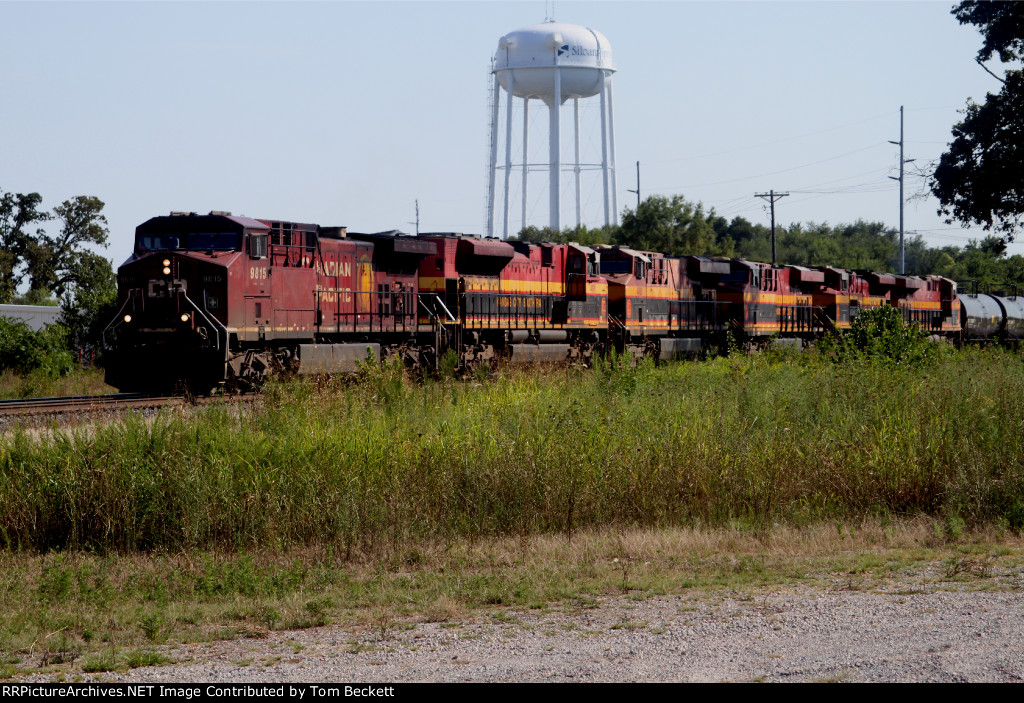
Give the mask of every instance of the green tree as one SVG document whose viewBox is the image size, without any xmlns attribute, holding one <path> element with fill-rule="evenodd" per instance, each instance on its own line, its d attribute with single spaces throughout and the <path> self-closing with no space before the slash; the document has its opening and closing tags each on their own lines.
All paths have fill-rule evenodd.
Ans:
<svg viewBox="0 0 1024 703">
<path fill-rule="evenodd" d="M 32 289 L 47 289 L 62 299 L 69 287 L 76 284 L 77 277 L 85 271 L 91 271 L 91 264 L 82 267 L 83 256 L 88 252 L 86 245 L 106 246 L 108 237 L 107 221 L 102 212 L 105 203 L 93 196 L 77 196 L 53 208 L 53 215 L 62 223 L 58 236 L 51 236 L 42 231 L 28 240 L 25 253 L 27 271 Z"/>
<path fill-rule="evenodd" d="M 596 228 L 589 228 L 584 225 L 573 227 L 567 227 L 560 231 L 547 227 L 540 228 L 531 225 L 522 229 L 517 236 L 517 240 L 533 243 L 549 242 L 562 243 L 574 242 L 586 246 L 611 243 L 617 229 L 613 226 L 607 226 Z"/>
<path fill-rule="evenodd" d="M 627 208 L 623 215 L 616 242 L 636 249 L 660 252 L 672 256 L 677 256 L 712 253 L 716 240 L 716 233 L 712 223 L 715 217 L 713 212 L 705 215 L 702 204 L 694 204 L 677 195 L 669 198 L 658 195 L 648 197 L 634 210 Z"/>
<path fill-rule="evenodd" d="M 1024 72 L 1020 69 L 1024 55 L 1024 3 L 967 0 L 954 7 L 953 12 L 961 24 L 974 24 L 983 35 L 983 44 L 975 60 L 1003 84 L 997 94 L 988 93 L 981 105 L 969 99 L 962 119 L 952 130 L 953 140 L 939 161 L 932 176 L 931 190 L 940 202 L 939 213 L 947 216 L 947 222 L 958 221 L 964 225 L 977 224 L 1011 242 L 1024 224 L 1024 121 Z M 996 53 L 1001 62 L 1010 65 L 1000 79 L 982 63 L 992 58 Z"/>
<path fill-rule="evenodd" d="M 53 297 L 53 295 L 47 289 L 31 289 L 25 293 L 16 295 L 11 299 L 11 303 L 17 305 L 28 305 L 49 306 L 56 307 L 60 305 L 60 301 Z"/>
<path fill-rule="evenodd" d="M 0 302 L 14 301 L 24 304 L 59 304 L 63 307 L 62 320 L 65 326 L 59 337 L 74 348 L 97 343 L 104 322 L 112 316 L 116 290 L 116 282 L 111 263 L 90 248 L 106 246 L 108 238 L 107 220 L 102 213 L 104 203 L 95 196 L 77 196 L 59 204 L 50 212 L 39 209 L 43 199 L 38 193 L 22 194 L 0 192 Z M 31 231 L 31 227 L 51 220 L 61 224 L 56 235 L 50 235 L 42 226 Z M 29 285 L 28 293 L 16 295 L 17 288 L 27 276 Z M 21 339 L 16 333 L 10 339 Z"/>
<path fill-rule="evenodd" d="M 72 348 L 83 348 L 89 346 L 99 346 L 103 329 L 116 313 L 116 278 L 109 260 L 92 252 L 87 251 L 82 253 L 74 265 L 70 285 L 66 288 L 62 301 L 61 323 L 68 329 L 68 342 Z"/>
<path fill-rule="evenodd" d="M 31 226 L 51 219 L 50 214 L 39 209 L 43 198 L 38 193 L 20 194 L 0 192 L 0 303 L 9 302 L 15 294 L 24 274 L 21 268 L 27 251 L 34 238 L 39 236 L 42 230 L 38 230 L 34 233 L 28 232 Z"/>
</svg>

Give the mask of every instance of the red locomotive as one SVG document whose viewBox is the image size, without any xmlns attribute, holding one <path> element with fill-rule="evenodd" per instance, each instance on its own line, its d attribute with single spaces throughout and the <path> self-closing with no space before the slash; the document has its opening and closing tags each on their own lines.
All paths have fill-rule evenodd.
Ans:
<svg viewBox="0 0 1024 703">
<path fill-rule="evenodd" d="M 355 361 L 396 348 L 417 331 L 418 261 L 433 248 L 430 243 L 391 236 L 347 237 L 344 228 L 322 228 L 314 225 L 253 219 L 215 212 L 208 215 L 178 213 L 150 219 L 137 228 L 134 253 L 118 270 L 119 312 L 103 334 L 109 356 L 106 382 L 122 390 L 153 390 L 185 383 L 204 390 L 226 381 L 244 386 L 260 384 L 268 374 L 290 365 L 309 373 L 354 368 Z"/>
<path fill-rule="evenodd" d="M 937 277 L 912 277 L 691 256 L 675 257 L 618 246 L 509 242 L 458 234 L 352 233 L 343 228 L 212 214 L 177 213 L 151 219 L 137 227 L 134 253 L 118 270 L 119 312 L 104 332 L 108 383 L 124 391 L 168 390 L 183 383 L 202 391 L 221 385 L 258 386 L 267 376 L 284 369 L 307 373 L 355 371 L 366 358 L 400 355 L 408 365 L 433 366 L 445 353 L 454 353 L 460 367 L 506 359 L 511 362 L 588 361 L 611 347 L 625 353 L 672 360 L 727 343 L 758 344 L 771 339 L 802 345 L 833 329 L 845 329 L 863 306 L 893 305 L 937 336 L 975 338 L 967 326 L 981 324 L 988 336 L 1024 337 L 1024 323 L 1004 311 L 1024 309 L 1012 299 L 999 299 L 1004 321 L 998 325 L 988 312 L 996 303 L 958 299 L 955 282 Z"/>
</svg>

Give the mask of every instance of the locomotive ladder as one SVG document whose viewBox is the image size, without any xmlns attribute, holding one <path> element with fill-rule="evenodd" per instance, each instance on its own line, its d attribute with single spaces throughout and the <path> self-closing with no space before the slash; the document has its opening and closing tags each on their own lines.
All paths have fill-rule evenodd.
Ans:
<svg viewBox="0 0 1024 703">
<path fill-rule="evenodd" d="M 628 337 L 629 335 L 625 323 L 610 313 L 608 313 L 607 317 L 609 324 L 609 328 L 612 338 L 617 336 L 622 342 L 623 347 L 629 341 Z"/>
<path fill-rule="evenodd" d="M 434 328 L 435 344 L 435 368 L 439 368 L 441 354 L 442 340 L 447 340 L 447 324 L 456 324 L 458 320 L 445 305 L 438 295 L 430 293 L 431 294 L 420 293 L 418 299 L 419 305 L 431 320 Z M 423 301 L 425 296 L 429 296 L 433 298 L 433 304 L 440 307 L 444 312 L 447 319 L 443 320 L 439 314 Z"/>
</svg>

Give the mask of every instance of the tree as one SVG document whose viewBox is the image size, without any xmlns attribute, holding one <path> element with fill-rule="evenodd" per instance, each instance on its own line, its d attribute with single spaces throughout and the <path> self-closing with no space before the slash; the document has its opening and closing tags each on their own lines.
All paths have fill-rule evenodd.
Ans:
<svg viewBox="0 0 1024 703">
<path fill-rule="evenodd" d="M 1012 241 L 1024 224 L 1024 119 L 1024 72 L 1020 67 L 1007 69 L 1002 79 L 982 64 L 996 54 L 1004 64 L 1020 63 L 1024 58 L 1024 3 L 965 0 L 954 8 L 953 13 L 962 24 L 974 24 L 983 35 L 983 44 L 976 57 L 978 63 L 1002 83 L 1002 89 L 996 94 L 988 93 L 982 104 L 968 100 L 963 120 L 952 128 L 953 140 L 939 161 L 932 176 L 931 189 L 940 202 L 939 213 L 947 217 L 947 224 L 957 220 L 964 225 L 978 224 L 988 231 L 994 231 L 1007 241 Z"/>
<path fill-rule="evenodd" d="M 634 211 L 628 208 L 624 212 L 616 242 L 636 249 L 661 252 L 673 256 L 710 253 L 716 241 L 716 232 L 711 223 L 715 218 L 713 211 L 706 217 L 701 203 L 694 204 L 677 195 L 670 199 L 664 196 L 657 195 L 648 197 Z"/>
<path fill-rule="evenodd" d="M 116 292 L 115 276 L 110 262 L 88 247 L 105 247 L 108 239 L 107 221 L 102 212 L 105 203 L 95 196 L 76 196 L 57 205 L 51 212 L 39 209 L 43 199 L 38 193 L 22 194 L 0 192 L 0 302 L 16 301 L 26 303 L 61 304 L 63 308 L 61 320 L 67 328 L 62 334 L 72 348 L 98 344 L 103 323 L 112 318 Z M 56 235 L 50 235 L 43 227 L 31 232 L 31 225 L 57 220 L 61 225 Z M 18 286 L 27 276 L 29 283 L 29 292 L 16 296 Z"/>
<path fill-rule="evenodd" d="M 108 235 L 106 218 L 101 213 L 105 203 L 93 196 L 77 196 L 53 208 L 54 216 L 62 222 L 58 236 L 52 237 L 41 231 L 27 242 L 25 256 L 31 289 L 45 289 L 54 293 L 58 298 L 62 298 L 69 287 L 75 284 L 78 276 L 85 270 L 82 266 L 83 256 L 88 253 L 84 245 L 106 246 Z"/>
<path fill-rule="evenodd" d="M 33 236 L 28 230 L 31 225 L 49 220 L 51 216 L 48 212 L 38 210 L 43 198 L 38 193 L 20 194 L 0 192 L 0 303 L 6 303 L 12 299 L 24 275 L 21 266 Z M 33 235 L 38 237 L 42 232 L 41 228 Z"/>
<path fill-rule="evenodd" d="M 573 227 L 567 227 L 559 231 L 549 227 L 539 228 L 529 224 L 519 232 L 517 239 L 524 242 L 537 243 L 547 242 L 560 243 L 574 242 L 586 246 L 591 246 L 601 244 L 607 244 L 612 240 L 615 230 L 614 226 L 605 226 L 597 228 L 589 228 L 584 225 Z"/>
<path fill-rule="evenodd" d="M 110 260 L 87 250 L 79 256 L 74 265 L 69 286 L 62 297 L 62 311 L 60 321 L 68 329 L 68 340 L 71 347 L 79 349 L 100 344 L 103 327 L 116 315 L 116 281 Z"/>
</svg>

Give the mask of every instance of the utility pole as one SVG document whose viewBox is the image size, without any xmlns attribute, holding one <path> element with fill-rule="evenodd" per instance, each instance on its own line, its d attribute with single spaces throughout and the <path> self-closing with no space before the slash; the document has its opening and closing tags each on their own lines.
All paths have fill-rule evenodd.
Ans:
<svg viewBox="0 0 1024 703">
<path fill-rule="evenodd" d="M 789 195 L 789 193 L 776 193 L 773 189 L 766 193 L 755 193 L 755 197 L 763 198 L 769 201 L 771 206 L 771 230 L 772 252 L 772 264 L 776 266 L 776 250 L 775 217 L 775 201 Z"/>
<path fill-rule="evenodd" d="M 639 209 L 640 204 L 641 200 L 640 189 L 640 162 L 638 161 L 636 162 L 637 176 L 637 185 L 636 190 L 628 189 L 627 188 L 627 192 L 634 193 L 637 195 L 637 208 Z"/>
<path fill-rule="evenodd" d="M 408 224 L 415 224 L 416 230 L 416 235 L 419 236 L 420 226 L 420 217 L 419 210 L 418 199 L 415 199 L 415 205 L 416 217 L 415 222 L 408 222 Z"/>
<path fill-rule="evenodd" d="M 900 226 L 900 238 L 899 271 L 900 275 L 905 275 L 904 219 L 904 164 L 914 162 L 916 159 L 904 159 L 904 140 L 903 117 L 904 107 L 900 106 L 900 139 L 898 142 L 889 140 L 890 144 L 898 145 L 900 148 L 900 174 L 898 178 L 891 176 L 888 177 L 893 180 L 898 180 L 899 184 Z"/>
</svg>

